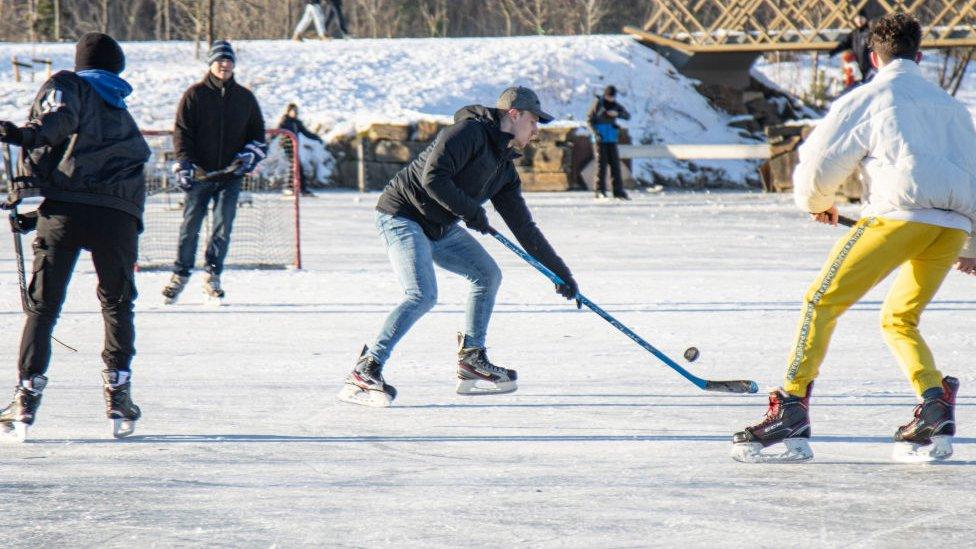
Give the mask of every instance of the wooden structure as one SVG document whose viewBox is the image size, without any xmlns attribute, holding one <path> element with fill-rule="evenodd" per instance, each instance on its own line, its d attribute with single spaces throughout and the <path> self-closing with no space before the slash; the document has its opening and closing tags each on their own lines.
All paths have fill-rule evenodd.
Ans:
<svg viewBox="0 0 976 549">
<path fill-rule="evenodd" d="M 853 17 L 860 9 L 866 9 L 873 18 L 900 10 L 914 14 L 923 26 L 923 48 L 940 48 L 976 46 L 976 0 L 652 0 L 651 16 L 642 28 L 626 27 L 624 31 L 661 52 L 683 73 L 708 83 L 722 83 L 745 87 L 742 79 L 748 79 L 748 68 L 761 53 L 777 51 L 821 51 L 835 48 L 839 36 L 849 31 Z"/>
</svg>

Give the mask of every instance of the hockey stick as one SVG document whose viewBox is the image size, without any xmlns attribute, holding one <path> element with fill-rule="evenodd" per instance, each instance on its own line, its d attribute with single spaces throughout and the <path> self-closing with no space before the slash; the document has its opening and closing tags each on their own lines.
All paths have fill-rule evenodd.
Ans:
<svg viewBox="0 0 976 549">
<path fill-rule="evenodd" d="M 758 385 L 755 381 L 747 380 L 714 381 L 700 378 L 692 374 L 620 322 L 600 307 L 581 294 L 577 294 L 576 299 L 578 303 L 585 305 L 635 342 L 699 388 L 708 391 L 735 393 L 758 393 Z M 532 256 L 495 230 L 490 228 L 488 232 L 501 243 L 534 267 L 557 285 L 561 285 L 565 282 L 557 275 Z"/>
<path fill-rule="evenodd" d="M 853 227 L 857 222 L 857 220 L 842 215 L 838 215 L 838 224 L 848 227 Z"/>
<path fill-rule="evenodd" d="M 22 308 L 25 313 L 33 313 L 33 302 L 30 297 L 27 287 L 24 255 L 22 241 L 20 232 L 13 229 L 17 224 L 18 213 L 17 206 L 19 200 L 11 200 L 13 191 L 14 177 L 10 147 L 9 143 L 4 143 L 2 150 L 3 162 L 9 185 L 8 203 L 10 207 L 9 217 L 13 236 L 19 286 Z M 77 352 L 77 350 L 61 341 L 52 335 L 51 339 L 72 352 Z"/>
</svg>

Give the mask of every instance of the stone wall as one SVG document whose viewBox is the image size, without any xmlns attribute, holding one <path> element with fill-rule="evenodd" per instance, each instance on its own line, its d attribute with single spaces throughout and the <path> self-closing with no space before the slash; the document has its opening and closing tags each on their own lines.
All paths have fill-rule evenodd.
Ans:
<svg viewBox="0 0 976 549">
<path fill-rule="evenodd" d="M 445 124 L 434 121 L 421 121 L 411 124 L 375 124 L 354 136 L 345 137 L 327 145 L 337 162 L 334 178 L 337 186 L 368 191 L 382 189 L 392 177 L 433 141 Z M 543 127 L 537 140 L 530 145 L 515 163 L 525 191 L 562 191 L 585 188 L 579 174 L 592 157 L 592 149 L 586 129 L 571 127 Z"/>
<path fill-rule="evenodd" d="M 799 162 L 798 153 L 798 148 L 813 130 L 813 125 L 805 125 L 794 124 L 766 127 L 766 133 L 770 146 L 771 158 L 762 165 L 760 172 L 764 191 L 770 192 L 792 192 L 793 185 L 792 180 L 794 170 Z M 861 200 L 862 186 L 859 172 L 855 172 L 838 190 L 838 198 L 853 202 Z"/>
</svg>

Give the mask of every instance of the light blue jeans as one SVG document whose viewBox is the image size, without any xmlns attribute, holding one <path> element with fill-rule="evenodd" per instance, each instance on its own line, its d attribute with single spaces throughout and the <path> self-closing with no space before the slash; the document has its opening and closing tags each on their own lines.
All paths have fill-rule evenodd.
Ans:
<svg viewBox="0 0 976 549">
<path fill-rule="evenodd" d="M 376 223 L 380 235 L 387 247 L 389 257 L 403 289 L 405 297 L 387 318 L 378 336 L 369 349 L 369 354 L 382 364 L 386 362 L 396 344 L 418 320 L 434 306 L 437 300 L 437 287 L 434 265 L 465 277 L 471 284 L 466 309 L 464 334 L 466 347 L 484 347 L 488 325 L 502 277 L 499 267 L 473 235 L 459 225 L 452 226 L 441 239 L 435 241 L 428 238 L 418 223 L 405 218 L 377 212 Z"/>
</svg>

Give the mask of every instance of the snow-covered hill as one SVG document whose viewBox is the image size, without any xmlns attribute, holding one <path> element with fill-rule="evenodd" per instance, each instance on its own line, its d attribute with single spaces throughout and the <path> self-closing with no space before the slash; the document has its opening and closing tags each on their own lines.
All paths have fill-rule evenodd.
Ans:
<svg viewBox="0 0 976 549">
<path fill-rule="evenodd" d="M 618 86 L 621 100 L 634 115 L 628 126 L 639 140 L 670 143 L 738 143 L 748 141 L 726 125 L 731 117 L 712 108 L 693 86 L 694 82 L 678 74 L 666 60 L 625 36 L 359 40 L 321 42 L 259 41 L 234 42 L 238 55 L 238 79 L 256 92 L 269 125 L 276 124 L 285 103 L 299 102 L 302 116 L 309 125 L 334 134 L 373 122 L 451 116 L 458 108 L 471 103 L 492 103 L 507 85 L 527 85 L 539 92 L 544 106 L 564 124 L 580 124 L 594 95 L 609 83 Z M 139 124 L 146 129 L 170 129 L 181 91 L 204 75 L 205 63 L 195 58 L 192 42 L 143 42 L 122 44 L 128 57 L 125 78 L 136 88 L 128 103 Z M 0 118 L 23 121 L 42 75 L 34 82 L 14 83 L 9 65 L 0 66 Z M 74 44 L 0 44 L 0 57 L 44 57 L 53 59 L 55 70 L 73 68 Z M 703 166 L 726 170 L 732 182 L 755 176 L 755 165 L 748 161 L 700 162 Z M 657 161 L 639 166 L 637 176 L 649 177 L 648 168 L 670 176 L 689 171 L 684 164 Z"/>
</svg>

